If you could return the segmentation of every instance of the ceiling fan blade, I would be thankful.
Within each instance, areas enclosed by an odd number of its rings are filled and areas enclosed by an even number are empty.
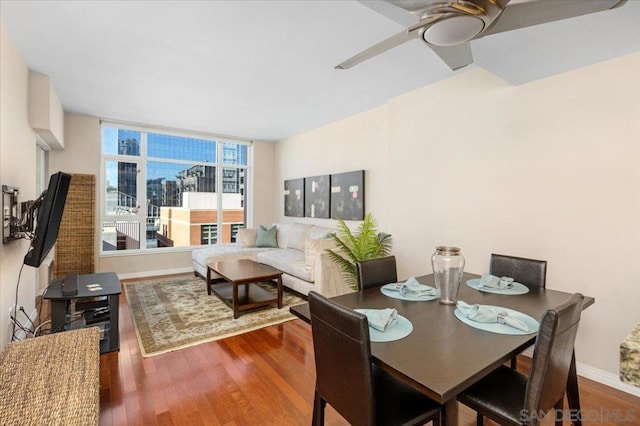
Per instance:
[[[619,7],[628,0],[515,0],[511,0],[499,18],[495,20],[492,26],[483,32],[481,36],[493,34],[564,19]]]
[[[386,1],[357,0],[363,5],[399,24],[405,27],[409,27],[416,24],[420,20],[419,17],[411,13],[405,9],[399,6]]]
[[[439,46],[429,45],[430,48],[453,70],[459,69],[471,64],[473,60],[470,44],[471,43],[467,42],[451,46]]]
[[[417,37],[419,35],[417,31],[410,32],[405,30],[359,53],[336,66],[335,69],[347,69],[367,60]]]

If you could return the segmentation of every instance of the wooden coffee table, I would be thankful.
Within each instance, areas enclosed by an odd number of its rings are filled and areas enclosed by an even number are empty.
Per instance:
[[[238,260],[207,262],[207,291],[209,295],[213,292],[223,301],[233,309],[234,319],[238,318],[241,311],[249,310],[277,303],[278,309],[282,308],[283,287],[282,282],[282,272],[272,267],[247,259]],[[277,285],[277,296],[275,299],[272,294],[256,284],[263,281],[275,281]],[[223,278],[212,279],[211,275],[213,271]]]

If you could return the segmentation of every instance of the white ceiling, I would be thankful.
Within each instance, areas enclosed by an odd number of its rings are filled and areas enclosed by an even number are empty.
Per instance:
[[[318,127],[385,103],[391,97],[438,81],[470,68],[453,72],[428,48],[416,39],[348,70],[334,70],[334,66],[356,53],[404,29],[400,25],[355,1],[38,1],[1,0],[0,17],[30,70],[49,75],[66,111],[131,122],[207,132],[250,139],[275,141]],[[471,43],[476,64],[512,83],[520,84],[640,50],[640,0],[631,0],[619,9],[489,36]]]

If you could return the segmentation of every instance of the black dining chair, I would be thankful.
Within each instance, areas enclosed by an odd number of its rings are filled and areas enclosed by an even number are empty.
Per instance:
[[[490,269],[489,273],[495,276],[502,277],[509,277],[531,289],[536,288],[545,288],[546,284],[546,272],[547,262],[543,260],[537,260],[505,255],[491,254]],[[517,357],[511,358],[511,368],[517,369]]]
[[[380,286],[385,284],[397,282],[397,274],[396,259],[394,255],[385,257],[356,261],[356,274],[358,286],[361,291],[367,288]]]
[[[505,255],[492,254],[490,264],[490,274],[500,277],[511,277],[517,282],[521,283],[530,288],[544,288],[546,284],[546,274],[547,262],[543,260],[530,259]]]
[[[583,295],[576,293],[563,303],[556,307],[546,311],[542,317],[535,345],[529,378],[506,366],[501,366],[458,396],[458,401],[477,411],[477,425],[482,425],[485,416],[503,425],[521,425],[534,426],[552,409],[556,410],[556,425],[562,425],[562,416],[563,400],[570,368],[582,307]]]
[[[313,291],[308,294],[315,359],[316,373],[316,381],[312,424],[318,426],[324,424],[324,413],[327,402],[352,425],[417,425],[433,421],[434,426],[440,423],[441,406],[421,393],[391,376],[372,363],[368,322],[366,316],[351,309],[342,306]]]

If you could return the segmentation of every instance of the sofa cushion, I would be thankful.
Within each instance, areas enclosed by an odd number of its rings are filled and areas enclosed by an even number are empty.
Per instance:
[[[309,273],[315,278],[314,274],[316,262],[319,261],[319,257],[324,253],[326,249],[331,249],[335,250],[337,247],[333,239],[327,238],[323,238],[321,239],[308,239],[305,248],[305,265]]]
[[[225,260],[248,259],[255,260],[256,254],[258,252],[272,250],[272,248],[256,248],[254,247],[239,249],[235,243],[229,243],[227,244],[219,244],[193,250],[192,254],[192,258],[195,263],[203,266],[206,274],[206,266],[208,258],[215,258],[216,261]]]
[[[286,248],[288,240],[289,232],[291,225],[289,224],[276,224],[277,230],[276,236],[278,248]]]
[[[275,225],[268,229],[261,225],[260,226],[257,231],[257,236],[255,244],[256,247],[274,247],[272,248],[278,247],[276,237],[277,229]]]
[[[290,226],[289,232],[289,236],[286,248],[293,249],[303,252],[304,251],[308,233],[312,230],[312,225],[310,225],[299,223],[295,223]]]
[[[255,247],[256,243],[257,235],[257,229],[253,228],[243,228],[237,231],[236,240],[237,247],[243,248],[250,247]]]
[[[328,234],[336,232],[335,231],[335,229],[328,228],[319,226],[313,226],[311,230],[308,235],[308,239],[324,239],[329,238]]]
[[[277,249],[258,253],[256,257],[258,262],[271,266],[285,273],[296,277],[306,281],[313,282],[313,275],[307,269],[305,263],[305,256],[304,252],[293,249]]]

